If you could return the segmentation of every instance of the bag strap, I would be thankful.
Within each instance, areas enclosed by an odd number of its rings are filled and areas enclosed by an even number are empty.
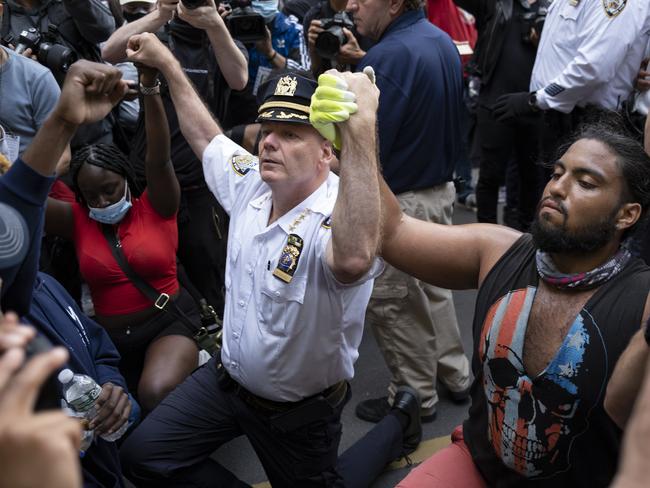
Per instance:
[[[175,302],[170,300],[170,296],[166,293],[161,293],[137,274],[129,264],[122,250],[121,244],[112,225],[106,224],[102,224],[102,232],[108,243],[114,258],[127,277],[131,280],[138,290],[148,298],[154,302],[154,306],[160,310],[170,314],[178,319],[193,335],[197,333],[198,327],[180,310]],[[170,308],[166,307],[170,304]]]

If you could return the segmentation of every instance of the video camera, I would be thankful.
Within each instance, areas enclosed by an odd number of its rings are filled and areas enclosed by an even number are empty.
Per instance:
[[[225,20],[232,37],[244,43],[254,42],[266,38],[266,28],[264,18],[252,8],[250,0],[226,0],[221,2],[231,9],[231,13]]]
[[[59,73],[66,73],[71,65],[78,59],[76,53],[69,48],[52,40],[48,39],[48,35],[43,36],[36,28],[32,27],[22,31],[19,36],[15,51],[18,54],[22,54],[25,50],[30,49],[36,55],[39,62],[54,72]]]
[[[315,42],[315,49],[317,54],[323,58],[333,59],[337,56],[342,45],[347,42],[347,38],[342,28],[353,29],[354,23],[346,12],[341,12],[336,14],[331,18],[326,18],[320,19],[322,28],[325,30],[319,34]]]

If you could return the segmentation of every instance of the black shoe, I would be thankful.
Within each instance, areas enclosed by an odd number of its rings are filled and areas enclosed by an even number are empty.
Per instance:
[[[454,392],[456,391],[449,390],[450,399],[455,403],[464,403],[470,396],[470,387],[460,391]]]
[[[418,393],[413,389],[407,386],[398,388],[395,397],[392,410],[397,410],[409,417],[409,424],[404,428],[403,435],[403,443],[404,455],[407,455],[416,450],[422,438],[422,428],[420,414],[420,401]]]
[[[379,398],[365,400],[357,404],[355,411],[356,415],[361,419],[370,422],[377,423],[389,413],[391,407],[386,396]]]
[[[355,411],[357,417],[368,422],[377,423],[390,412],[391,407],[386,396],[380,398],[365,400],[357,404]],[[421,412],[421,423],[429,423],[436,419],[436,409],[435,406],[427,410],[427,413]]]

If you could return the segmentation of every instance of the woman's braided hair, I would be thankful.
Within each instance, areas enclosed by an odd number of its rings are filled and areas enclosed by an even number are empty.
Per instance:
[[[136,177],[135,171],[131,163],[124,153],[114,144],[101,144],[86,145],[77,150],[71,160],[70,167],[73,189],[76,195],[77,201],[84,203],[78,185],[78,175],[81,168],[84,164],[91,164],[118,174],[125,178],[131,191],[134,196],[138,196],[141,192]]]

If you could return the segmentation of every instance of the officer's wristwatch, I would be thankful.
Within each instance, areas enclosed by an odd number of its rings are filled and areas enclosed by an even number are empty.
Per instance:
[[[139,83],[139,90],[142,95],[146,96],[155,95],[159,95],[160,93],[160,88],[161,84],[159,79],[158,81],[158,78],[153,86],[145,86],[141,83]]]

